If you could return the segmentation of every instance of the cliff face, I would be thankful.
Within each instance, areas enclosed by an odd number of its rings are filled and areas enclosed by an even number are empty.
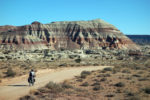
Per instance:
[[[114,26],[99,19],[95,19],[97,20],[85,21],[70,21],[54,22],[47,24],[42,24],[38,22],[34,22],[30,25],[21,26],[17,27],[13,26],[0,26],[0,49],[22,49],[26,50],[27,49],[31,50],[38,49],[56,49],[56,50],[61,48],[68,49],[94,49],[105,48],[126,49],[138,49],[138,46],[135,44],[128,38],[124,35],[115,27]]]

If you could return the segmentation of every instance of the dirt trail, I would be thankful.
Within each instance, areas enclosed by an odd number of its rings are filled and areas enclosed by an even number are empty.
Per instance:
[[[0,85],[0,100],[16,100],[20,97],[25,95],[29,93],[31,90],[39,88],[45,85],[50,81],[57,82],[57,83],[60,82],[64,81],[64,80],[73,78],[74,76],[79,75],[82,71],[86,70],[87,71],[89,71],[102,69],[109,66],[90,66],[88,67],[75,67],[69,68],[53,69],[49,69],[49,70],[47,69],[38,71],[37,74],[35,86],[31,87],[28,86],[27,79],[27,75],[22,76],[18,77],[8,80],[4,80]]]

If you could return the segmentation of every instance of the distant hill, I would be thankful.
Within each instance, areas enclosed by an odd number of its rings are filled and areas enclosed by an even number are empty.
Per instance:
[[[143,45],[144,44],[145,45],[149,44],[150,46],[150,35],[125,35],[128,37],[133,41],[138,44]]]
[[[118,29],[114,26],[100,19],[94,19],[96,20],[82,21],[66,21],[54,22],[46,24],[42,24],[42,23],[36,21],[28,25],[20,26],[8,26],[10,25],[4,26],[0,26],[0,49],[15,50],[25,50],[50,49],[54,50],[65,49],[99,49],[104,48],[104,49],[108,48],[113,49],[138,49],[139,47],[134,43]]]

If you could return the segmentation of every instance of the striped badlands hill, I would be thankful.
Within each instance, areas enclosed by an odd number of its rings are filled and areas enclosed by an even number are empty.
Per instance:
[[[95,19],[97,20],[83,21],[68,21],[54,22],[47,24],[42,24],[39,22],[34,22],[30,25],[20,26],[0,26],[0,49],[7,49],[16,50],[14,49],[21,50],[25,50],[46,49],[52,49],[57,50],[61,48],[68,49],[95,49],[104,48],[125,49],[138,49],[138,46],[134,43],[121,32],[114,26],[100,19]]]

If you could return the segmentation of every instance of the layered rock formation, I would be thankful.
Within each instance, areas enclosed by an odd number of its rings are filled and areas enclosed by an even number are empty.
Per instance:
[[[104,48],[124,49],[138,49],[138,46],[135,44],[128,38],[124,35],[115,27],[114,26],[99,19],[95,19],[97,20],[85,21],[70,21],[54,22],[47,24],[43,24],[39,22],[34,22],[30,25],[20,26],[17,27],[13,26],[0,26],[0,49],[13,49],[11,50],[18,49],[25,50],[44,49],[62,49],[60,48],[69,49],[97,49],[101,48],[106,49]]]

